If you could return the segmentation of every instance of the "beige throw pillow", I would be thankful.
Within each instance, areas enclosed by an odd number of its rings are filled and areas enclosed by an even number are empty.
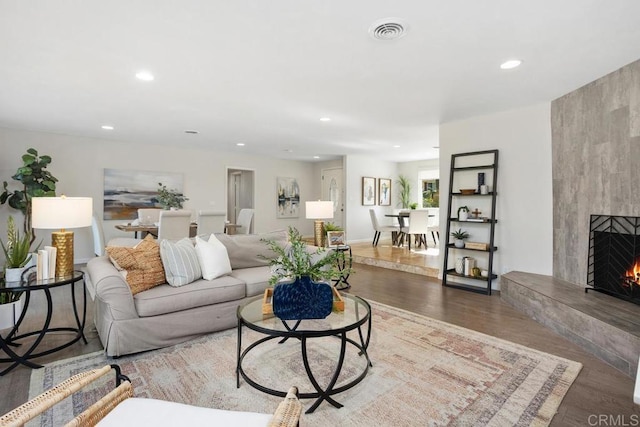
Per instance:
[[[152,288],[165,282],[165,276],[160,254],[160,249],[158,243],[150,236],[148,236],[134,247],[124,247],[110,246],[106,247],[106,251],[112,262],[122,273],[131,290],[134,295],[145,290]]]

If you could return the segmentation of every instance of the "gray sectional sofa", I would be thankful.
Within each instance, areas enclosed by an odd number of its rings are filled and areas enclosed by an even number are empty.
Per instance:
[[[230,274],[211,280],[202,279],[179,287],[163,284],[133,295],[126,281],[107,256],[98,257],[88,261],[86,269],[87,279],[95,289],[95,324],[101,341],[108,356],[118,356],[170,346],[204,334],[231,328],[237,324],[236,313],[237,307],[249,298],[263,294],[271,274],[268,258],[274,255],[261,239],[272,239],[287,244],[287,231],[269,233],[250,235],[216,235],[226,247],[232,269]]]

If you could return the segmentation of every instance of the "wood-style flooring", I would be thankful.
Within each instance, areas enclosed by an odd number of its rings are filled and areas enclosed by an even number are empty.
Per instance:
[[[593,425],[598,416],[612,415],[629,423],[633,419],[640,419],[640,411],[632,400],[634,381],[562,337],[502,302],[498,295],[486,296],[455,289],[442,287],[439,280],[420,275],[380,268],[362,264],[354,264],[355,273],[350,278],[351,288],[347,291],[362,297],[471,329],[582,363],[583,369],[569,391],[552,422],[552,426],[582,426]],[[0,413],[4,413],[27,400],[31,369],[20,367],[0,379]],[[96,351],[102,347],[94,329],[88,325],[87,330],[88,345],[77,343],[66,349],[37,361],[43,363]],[[57,322],[70,322],[72,317],[66,292],[64,295],[54,295]],[[34,328],[43,316],[44,299],[35,299],[33,308],[40,308],[30,313],[31,318],[24,328]],[[62,337],[53,335],[45,339],[44,345],[50,345]],[[93,313],[89,306],[88,314]]]

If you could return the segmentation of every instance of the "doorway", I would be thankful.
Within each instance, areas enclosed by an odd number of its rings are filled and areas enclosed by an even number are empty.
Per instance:
[[[322,180],[322,200],[331,200],[333,203],[334,216],[331,222],[337,226],[344,228],[344,199],[343,176],[343,168],[329,168],[321,170]]]
[[[254,170],[231,168],[227,168],[227,220],[233,223],[237,223],[238,215],[241,209],[247,208],[254,209]],[[255,215],[254,220],[251,224],[255,224]],[[250,234],[254,230],[249,230]]]

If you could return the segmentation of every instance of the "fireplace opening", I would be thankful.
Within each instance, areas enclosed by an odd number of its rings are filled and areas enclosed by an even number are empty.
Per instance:
[[[640,305],[640,217],[597,215],[590,215],[590,230],[587,284],[594,290],[636,303]]]

